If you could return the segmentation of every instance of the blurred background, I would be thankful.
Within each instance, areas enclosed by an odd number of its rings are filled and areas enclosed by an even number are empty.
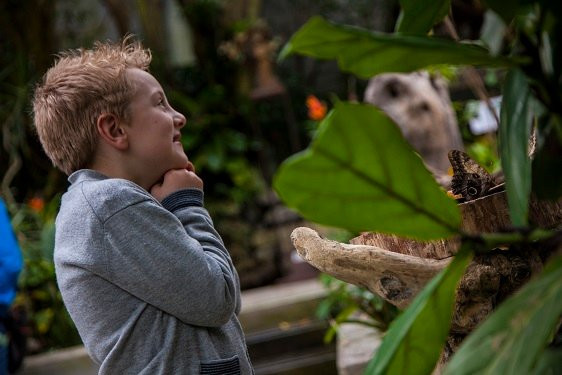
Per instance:
[[[65,310],[56,285],[53,262],[54,223],[61,195],[67,187],[66,176],[54,169],[42,150],[33,129],[30,103],[34,86],[53,63],[57,52],[70,48],[89,47],[97,40],[119,40],[129,32],[138,37],[153,53],[151,72],[162,84],[173,107],[186,115],[188,120],[183,132],[183,145],[205,183],[206,204],[236,264],[244,290],[316,277],[316,271],[295,259],[289,236],[291,230],[302,223],[301,218],[281,204],[270,186],[277,166],[289,156],[307,147],[319,122],[337,100],[361,100],[367,82],[341,72],[334,61],[319,61],[296,55],[278,63],[277,54],[293,33],[313,15],[321,15],[330,20],[380,31],[392,31],[399,12],[398,1],[386,0],[117,0],[1,0],[0,5],[0,119],[2,143],[0,150],[0,195],[7,204],[26,265],[19,280],[19,291],[13,309],[25,317],[29,355],[79,344],[80,340]],[[492,171],[498,168],[494,136],[473,134],[468,123],[479,105],[459,70],[444,67],[439,73],[447,79],[463,140],[470,154]],[[477,1],[454,1],[452,5],[457,31],[462,38],[478,39],[484,16],[482,8]],[[323,308],[324,317],[335,306],[341,310],[348,295],[340,287]],[[498,72],[490,70],[480,73],[490,93],[497,89]],[[346,240],[355,234],[326,230],[334,238]],[[436,33],[446,35],[445,28],[436,27]]]

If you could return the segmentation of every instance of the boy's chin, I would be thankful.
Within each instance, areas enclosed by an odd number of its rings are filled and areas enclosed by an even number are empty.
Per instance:
[[[188,168],[189,163],[186,157],[185,161],[178,161],[177,163],[169,164],[168,166],[162,167],[159,171],[162,177],[169,171],[173,170],[186,169]]]
[[[187,167],[189,164],[189,160],[186,154],[182,152],[178,159],[178,162],[175,167],[170,169],[182,169],[187,168]]]
[[[189,165],[189,162],[187,158],[186,157],[183,161],[177,164],[172,168],[169,168],[169,170],[174,169],[187,169]]]

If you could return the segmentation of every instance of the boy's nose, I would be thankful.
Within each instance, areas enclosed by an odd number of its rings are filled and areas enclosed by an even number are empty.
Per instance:
[[[174,123],[176,127],[181,128],[186,124],[186,117],[182,114],[178,112],[176,112],[174,118]]]

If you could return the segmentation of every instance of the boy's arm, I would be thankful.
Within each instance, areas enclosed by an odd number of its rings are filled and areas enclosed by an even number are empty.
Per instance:
[[[150,188],[150,192],[152,196],[163,204],[163,206],[179,218],[189,236],[199,241],[204,249],[228,264],[232,272],[236,284],[235,313],[239,313],[241,308],[240,285],[238,275],[221,238],[213,226],[212,220],[206,209],[203,208],[203,181],[195,172],[193,164],[188,161],[184,169],[172,169],[166,172],[160,181]]]
[[[188,223],[183,225],[176,217],[153,201],[146,200],[121,210],[104,223],[106,238],[107,257],[106,268],[112,282],[133,295],[189,324],[202,326],[217,327],[226,323],[234,312],[239,296],[237,275],[233,272],[228,255],[222,243],[213,230],[209,230],[209,224],[196,200],[181,208],[181,216],[189,216]],[[191,237],[184,225],[197,237]]]
[[[208,212],[203,205],[203,191],[198,189],[193,188],[181,190],[170,195],[161,201],[163,207],[170,211],[180,220],[188,235],[198,241],[204,250],[208,255],[213,257],[225,267],[228,267],[231,271],[235,285],[236,298],[235,299],[235,313],[239,314],[241,306],[240,287],[239,278],[228,251],[225,246],[219,234],[214,227],[212,220]]]

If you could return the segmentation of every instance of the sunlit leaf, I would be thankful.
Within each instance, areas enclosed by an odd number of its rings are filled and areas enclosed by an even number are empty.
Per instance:
[[[449,332],[450,323],[452,318],[456,287],[473,255],[466,243],[457,254],[451,264],[430,281],[410,305],[392,324],[375,356],[368,365],[365,375],[379,374],[430,374],[434,368]]]
[[[358,310],[358,306],[354,304],[349,306],[348,306],[342,311],[338,314],[334,320],[330,322],[330,328],[326,332],[324,336],[323,341],[326,345],[332,342],[340,327],[342,323],[344,323],[352,314]]]
[[[527,224],[528,204],[531,187],[531,160],[528,155],[528,146],[532,125],[531,95],[527,80],[523,73],[517,69],[513,69],[508,73],[503,92],[503,97],[500,117],[499,138],[500,157],[506,182],[506,188],[511,219],[514,226],[523,226]]]
[[[447,14],[450,8],[450,0],[423,1],[415,0],[400,0],[401,12],[396,25],[396,31],[401,33],[410,34],[427,34],[435,24],[442,20]]]
[[[425,167],[421,159],[404,139],[400,131],[392,121],[373,106],[340,102],[328,115],[319,128],[316,138],[308,149],[286,160],[280,167],[274,180],[274,186],[284,202],[312,221],[353,231],[371,231],[389,233],[426,240],[447,237],[457,233],[460,225],[460,214],[455,201],[448,197]]]
[[[486,49],[474,44],[458,43],[453,41],[431,37],[380,33],[349,26],[333,24],[317,16],[310,19],[300,30],[296,32],[280,54],[280,60],[290,54],[296,53],[323,59],[337,59],[341,69],[363,78],[369,78],[379,73],[386,72],[407,72],[417,70],[432,65],[442,64],[465,65],[481,65],[494,66],[508,64],[506,59],[491,56]]]
[[[543,367],[538,361],[542,356],[545,348],[559,322],[562,311],[562,257],[558,256],[548,264],[538,278],[526,284],[520,291],[500,305],[498,309],[475,331],[463,343],[446,368],[445,373],[450,375],[477,374],[530,374],[535,366]],[[549,355],[560,355],[560,351]]]

